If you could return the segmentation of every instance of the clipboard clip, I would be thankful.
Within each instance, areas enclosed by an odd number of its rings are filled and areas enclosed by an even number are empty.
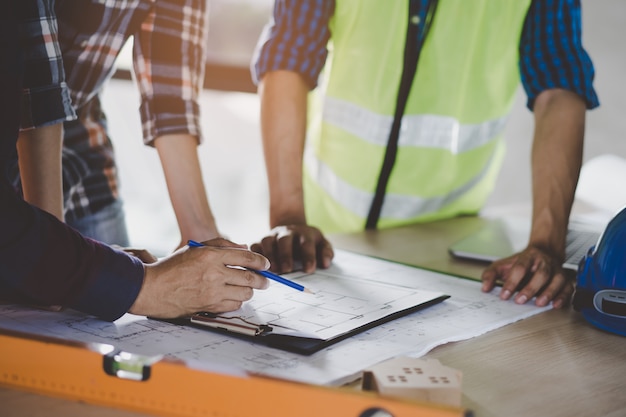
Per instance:
[[[192,323],[217,329],[220,329],[246,335],[251,336],[262,336],[271,333],[273,329],[272,327],[266,324],[259,324],[248,321],[241,317],[235,316],[231,317],[218,315],[213,313],[205,312],[201,312],[191,315],[190,322]]]

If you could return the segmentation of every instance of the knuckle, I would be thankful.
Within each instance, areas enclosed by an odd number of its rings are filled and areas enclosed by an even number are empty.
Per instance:
[[[546,281],[543,279],[538,279],[534,278],[529,281],[525,287],[525,292],[529,295],[533,295],[538,292],[541,288],[545,286]]]
[[[243,293],[244,301],[250,300],[253,297],[254,293],[253,289],[249,287],[245,287]]]
[[[493,279],[495,276],[495,272],[493,264],[491,265],[488,266],[488,267],[484,269],[481,275],[481,279],[484,281]]]
[[[255,264],[263,257],[257,253],[252,251],[244,250],[245,251],[241,251],[241,255],[246,263],[247,264]]]
[[[264,246],[270,245],[274,243],[275,237],[273,236],[266,236],[261,240],[261,244]]]
[[[257,278],[257,274],[251,271],[244,271],[243,275],[245,286],[244,284],[244,288],[249,288],[254,286],[255,281]]]
[[[303,239],[303,240],[300,245],[304,251],[314,252],[316,248],[316,243],[314,239]]]
[[[294,240],[292,235],[282,235],[284,236],[280,236],[277,240],[277,246],[283,250],[285,250],[289,248],[291,248],[292,245]]]

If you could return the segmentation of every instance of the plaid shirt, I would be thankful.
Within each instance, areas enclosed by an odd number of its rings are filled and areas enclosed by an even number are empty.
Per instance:
[[[519,47],[521,80],[528,97],[528,107],[532,108],[535,99],[544,89],[563,88],[579,94],[586,102],[588,108],[598,107],[599,103],[593,86],[594,70],[592,62],[581,44],[581,17],[580,0],[533,0],[524,23]],[[328,53],[327,44],[331,36],[328,23],[334,12],[335,0],[275,0],[273,19],[266,29],[258,44],[257,55],[254,60],[253,77],[256,83],[266,72],[277,70],[289,70],[297,72],[305,79],[311,88],[315,87]],[[409,0],[423,18],[432,0]]]
[[[29,9],[25,34],[29,44],[37,53],[27,57],[23,101],[22,130],[64,121],[63,182],[65,197],[65,217],[69,221],[92,214],[115,201],[118,196],[118,183],[113,148],[107,133],[105,116],[101,108],[99,96],[104,85],[114,72],[114,63],[123,45],[133,35],[133,70],[141,98],[140,113],[145,144],[150,145],[158,137],[165,134],[186,133],[201,138],[198,101],[204,76],[206,34],[208,26],[206,0],[32,0],[38,8]],[[13,172],[19,186],[16,165]],[[40,65],[45,60],[49,65]]]

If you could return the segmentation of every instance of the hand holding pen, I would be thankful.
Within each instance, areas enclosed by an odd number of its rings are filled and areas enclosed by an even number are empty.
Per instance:
[[[308,293],[313,294],[313,292],[307,288],[302,285],[281,276],[266,270],[258,270],[250,268],[245,268],[260,275],[264,277],[288,286],[299,291]],[[203,243],[197,242],[189,239],[188,244],[189,247],[200,247],[205,246]]]
[[[255,290],[265,289],[269,287],[268,280],[250,271],[227,267],[233,265],[255,269],[267,269],[270,265],[268,260],[263,256],[246,250],[242,250],[240,246],[221,238],[217,238],[206,242],[204,250],[180,250],[155,262],[143,264],[143,278],[139,292],[128,312],[133,314],[161,318],[185,317],[200,311],[219,313],[236,310],[253,297]]]

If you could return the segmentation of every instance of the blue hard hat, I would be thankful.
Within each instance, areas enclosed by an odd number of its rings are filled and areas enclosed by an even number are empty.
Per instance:
[[[622,208],[607,225],[595,246],[591,247],[579,265],[577,275],[577,285],[573,303],[574,308],[581,313],[588,322],[601,329],[624,336],[626,336],[626,208]]]

